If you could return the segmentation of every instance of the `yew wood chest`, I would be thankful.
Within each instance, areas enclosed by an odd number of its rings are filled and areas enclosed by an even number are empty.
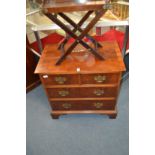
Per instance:
[[[115,42],[104,42],[101,43],[103,47],[99,49],[100,54],[104,56],[105,60],[99,60],[96,58],[88,51],[84,49],[77,52],[73,52],[63,61],[61,65],[56,66],[55,63],[61,54],[56,45],[48,45],[44,48],[43,52],[36,69],[35,73],[39,74],[41,80],[43,85],[50,104],[52,109],[51,114],[52,118],[57,119],[60,115],[69,114],[104,114],[109,115],[110,118],[116,118],[117,114],[117,98],[119,93],[119,89],[122,71],[126,70],[125,68],[121,53],[117,43]]]

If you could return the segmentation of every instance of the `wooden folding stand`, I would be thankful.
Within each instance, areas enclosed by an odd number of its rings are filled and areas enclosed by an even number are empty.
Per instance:
[[[97,42],[94,38],[87,34],[104,14],[106,12],[110,5],[105,3],[105,1],[95,0],[97,1],[85,1],[84,3],[80,3],[77,1],[67,2],[61,3],[57,3],[50,0],[44,2],[43,9],[44,14],[61,28],[67,33],[67,36],[57,48],[63,51],[61,57],[57,60],[56,65],[58,65],[62,63],[62,62],[66,57],[66,56],[70,54],[73,50],[79,43],[95,55],[98,59],[102,60],[104,59],[102,55],[99,55],[101,54],[97,52],[97,48],[102,47],[100,43]],[[74,11],[87,11],[87,12],[78,23],[76,23],[66,15],[62,12],[72,12]],[[89,22],[87,26],[83,29],[81,27],[84,23],[89,17],[92,13],[95,13],[95,15],[93,19]],[[65,45],[71,37],[75,39],[75,41],[70,45],[66,51],[65,51],[64,47]],[[73,28],[72,30],[67,27],[59,18],[58,20],[58,15],[63,19],[69,23]],[[94,45],[94,48],[93,48],[85,42],[83,40],[85,37],[89,39]],[[76,31],[78,31],[82,34],[79,35],[76,35]]]
[[[54,22],[67,33],[67,36],[58,47],[56,44],[46,46],[43,51],[40,59],[36,68],[35,73],[39,74],[42,83],[46,92],[51,108],[51,115],[53,119],[58,119],[60,115],[71,114],[95,114],[108,115],[112,119],[116,118],[117,114],[117,100],[119,93],[121,76],[123,71],[125,71],[125,67],[119,47],[116,41],[114,42],[109,42],[99,43],[87,33],[90,31],[90,30],[97,22],[100,18],[105,13],[109,6],[103,1],[87,0],[83,3],[72,2],[60,3],[56,3],[50,0],[44,3],[43,8],[45,15]],[[63,12],[72,12],[74,11],[85,11],[87,12],[77,24]],[[92,13],[95,13],[94,18],[88,23],[86,27],[82,26]],[[83,52],[72,52],[78,44],[81,44]],[[68,46],[66,46],[70,38],[73,38],[75,41]],[[91,41],[91,45],[85,42],[85,37]],[[71,27],[68,28],[68,25],[64,23],[61,19],[65,20]],[[76,30],[81,34],[77,35]],[[87,49],[83,51],[83,47]],[[88,54],[89,50],[92,54]],[[94,54],[97,58],[99,59],[94,58]],[[67,58],[64,62],[63,60],[67,57]],[[80,49],[78,46],[78,50]],[[70,54],[68,58],[67,56]]]

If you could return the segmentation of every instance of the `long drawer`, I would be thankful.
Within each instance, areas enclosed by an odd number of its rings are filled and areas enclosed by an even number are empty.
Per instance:
[[[78,101],[79,100],[75,101],[52,101],[51,104],[53,110],[113,110],[115,107],[116,101],[114,100],[100,100],[100,101],[98,100],[94,101],[96,100],[91,101],[93,100]]]
[[[113,87],[86,87],[80,88],[82,87],[76,88],[48,88],[46,89],[49,97],[52,98],[79,98],[77,97],[81,98],[98,97],[115,97],[117,93],[117,87],[115,86]]]
[[[44,75],[40,75],[41,79],[45,86],[48,85],[65,85],[82,84],[111,84],[118,83],[120,75],[119,73],[111,73],[107,74],[80,74],[76,75],[78,74],[62,75],[47,75],[49,74]]]

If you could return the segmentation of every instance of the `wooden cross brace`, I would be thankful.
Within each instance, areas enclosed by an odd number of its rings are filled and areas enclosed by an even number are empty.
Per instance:
[[[88,35],[88,33],[91,29],[97,22],[100,18],[106,11],[105,9],[99,9],[101,10],[93,11],[88,11],[84,16],[79,22],[78,24],[77,24],[67,16],[66,15],[62,13],[58,13],[58,15],[59,15],[64,19],[71,25],[75,28],[72,30],[71,30],[62,22],[53,14],[49,13],[45,13],[45,15],[55,23],[66,32],[69,36],[69,37],[65,38],[60,46],[58,47],[59,49],[64,48],[64,46],[68,41],[70,37],[71,37],[75,39],[75,40],[69,47],[65,52],[63,52],[61,56],[56,63],[56,65],[62,64],[60,63],[65,59],[67,55],[71,53],[72,51],[78,44],[79,43],[95,55],[98,59],[102,60],[104,59],[97,51],[97,47],[102,47],[94,38]],[[95,16],[85,28],[84,31],[81,27],[82,25],[88,18],[93,12],[95,12]],[[86,37],[90,39],[94,44],[96,48],[95,49],[89,46],[87,43],[82,40],[85,36]],[[82,33],[78,36],[75,33],[77,30]]]

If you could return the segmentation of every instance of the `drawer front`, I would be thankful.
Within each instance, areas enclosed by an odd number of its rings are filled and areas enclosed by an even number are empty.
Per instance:
[[[114,100],[100,100],[102,101],[96,100],[97,101],[93,100],[94,101],[90,100],[92,101],[55,101],[51,102],[52,109],[55,110],[111,110],[115,109],[116,101]]]
[[[77,84],[79,83],[78,76],[76,75],[50,75],[44,74],[46,75],[40,75],[41,78],[43,83],[46,85],[58,85],[73,84]]]
[[[94,97],[94,98],[98,97],[96,98],[111,97],[116,97],[117,93],[117,87],[90,87],[86,88],[88,87],[84,87],[82,88],[48,88],[46,89],[49,97],[52,98],[90,98]]]
[[[73,98],[79,96],[79,92],[77,88],[47,88],[46,91],[47,89],[47,93],[50,98]]]
[[[81,75],[81,83],[84,84],[110,84],[117,83],[119,80],[120,74],[118,73],[112,74],[112,73],[110,74],[85,74]]]
[[[98,97],[116,97],[117,91],[117,87],[93,87],[89,88],[79,88],[79,91],[80,97],[95,97],[93,98]]]

